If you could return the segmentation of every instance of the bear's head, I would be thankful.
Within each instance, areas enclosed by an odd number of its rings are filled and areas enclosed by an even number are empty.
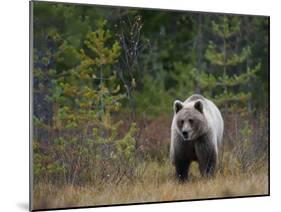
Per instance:
[[[177,131],[184,141],[190,141],[196,139],[205,133],[206,133],[208,127],[207,126],[207,121],[204,113],[203,104],[200,100],[196,101],[196,102],[185,105],[185,104],[178,100],[177,99],[174,103],[174,108],[176,128]]]

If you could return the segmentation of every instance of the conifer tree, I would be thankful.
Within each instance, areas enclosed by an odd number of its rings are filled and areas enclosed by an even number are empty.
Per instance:
[[[133,136],[136,130],[135,124],[132,124],[128,132],[122,137],[117,137],[118,132],[118,128],[122,122],[114,122],[112,119],[112,113],[118,111],[121,105],[121,100],[126,96],[120,92],[120,88],[116,79],[116,74],[112,69],[112,65],[117,62],[120,52],[120,47],[118,42],[111,39],[112,37],[111,32],[105,29],[106,21],[99,21],[97,30],[87,33],[83,46],[79,51],[65,41],[60,46],[56,58],[57,64],[72,63],[71,67],[67,69],[54,69],[50,70],[52,82],[50,95],[46,97],[47,101],[52,103],[53,107],[52,123],[49,125],[35,118],[37,127],[45,129],[51,133],[50,141],[51,145],[44,147],[47,153],[48,158],[44,158],[40,154],[36,154],[42,146],[42,144],[35,142],[34,150],[35,152],[35,172],[39,177],[44,171],[51,176],[51,180],[56,181],[56,177],[60,175],[59,179],[64,179],[64,183],[74,184],[78,178],[80,182],[84,180],[93,180],[93,177],[99,174],[103,175],[106,169],[95,169],[94,174],[89,170],[92,167],[97,167],[96,164],[116,158],[126,158],[131,164],[135,145],[135,140]],[[42,165],[48,160],[47,170]]]
[[[238,16],[222,16],[212,22],[211,30],[214,38],[210,41],[205,54],[207,61],[209,61],[212,72],[202,74],[200,78],[200,83],[204,90],[208,90],[207,94],[212,96],[218,105],[222,105],[225,109],[230,110],[241,108],[246,109],[248,101],[250,101],[251,95],[248,88],[246,89],[251,80],[255,78],[255,74],[260,69],[260,64],[258,64],[254,67],[249,67],[246,61],[251,55],[251,48],[247,45],[243,45],[243,35],[240,35],[240,20]]]

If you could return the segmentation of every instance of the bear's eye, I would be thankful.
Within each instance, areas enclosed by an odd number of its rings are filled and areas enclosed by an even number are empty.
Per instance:
[[[181,120],[180,123],[181,127],[184,123],[184,120]]]
[[[193,119],[190,119],[188,120],[191,125],[195,122],[194,121]]]

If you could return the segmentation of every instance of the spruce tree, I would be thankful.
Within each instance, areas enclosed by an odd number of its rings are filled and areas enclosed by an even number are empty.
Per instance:
[[[211,95],[217,104],[226,110],[231,111],[239,109],[243,109],[240,111],[245,111],[251,98],[251,94],[247,88],[251,82],[255,77],[256,72],[260,69],[260,64],[258,64],[254,67],[248,67],[247,59],[251,57],[251,49],[249,45],[243,44],[243,37],[240,30],[241,19],[237,16],[222,16],[217,19],[212,21],[211,30],[213,38],[209,42],[208,46],[206,50],[205,56],[210,65],[211,72],[203,73],[201,74],[200,83],[201,87],[205,88],[207,95]]]
[[[113,70],[113,66],[119,58],[121,49],[118,42],[113,39],[110,31],[105,29],[106,21],[98,21],[98,27],[95,31],[87,33],[82,49],[78,50],[65,41],[60,45],[59,50],[55,56],[57,64],[70,63],[74,63],[69,68],[61,69],[50,69],[51,85],[51,92],[45,97],[48,102],[52,103],[52,122],[46,125],[42,120],[35,118],[35,125],[38,129],[47,131],[49,135],[49,145],[45,145],[41,142],[34,141],[35,165],[36,180],[45,172],[49,180],[56,182],[59,178],[61,183],[75,184],[76,182],[93,181],[95,176],[104,175],[109,171],[102,167],[97,166],[98,163],[109,163],[110,160],[114,166],[109,166],[114,169],[117,165],[113,163],[116,158],[124,160],[125,158],[129,165],[134,162],[133,157],[135,142],[133,135],[136,131],[136,126],[133,122],[127,133],[121,139],[118,130],[123,121],[113,122],[112,113],[119,111],[121,105],[121,101],[125,96],[120,90],[118,83],[116,74]],[[41,148],[47,153],[45,158],[41,155]],[[40,70],[36,70],[36,74],[41,73]],[[47,163],[46,168],[42,165]]]

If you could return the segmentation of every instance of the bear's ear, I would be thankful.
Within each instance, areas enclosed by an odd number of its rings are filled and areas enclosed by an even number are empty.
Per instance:
[[[197,101],[194,105],[194,108],[198,110],[199,112],[203,113],[203,105],[201,101]]]
[[[182,109],[183,107],[183,103],[181,101],[177,100],[175,100],[174,103],[174,112],[176,113]]]

